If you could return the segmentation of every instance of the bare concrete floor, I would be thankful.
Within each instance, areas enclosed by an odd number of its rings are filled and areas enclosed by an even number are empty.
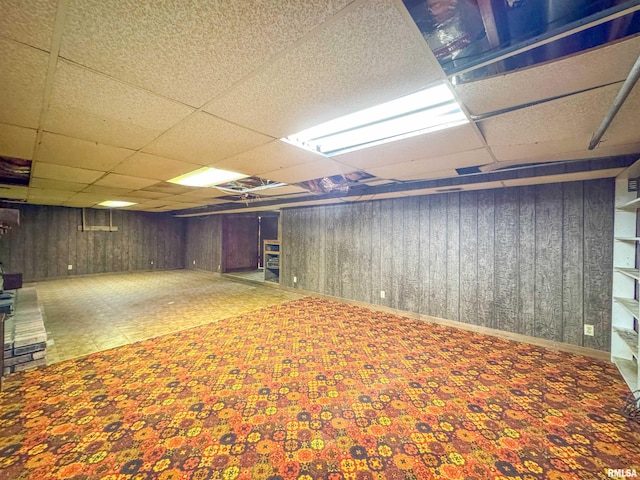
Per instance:
[[[174,270],[79,277],[33,283],[37,290],[39,302],[43,307],[49,343],[47,350],[48,364],[81,356],[234,316],[275,304],[300,298],[300,295],[256,283],[238,282],[207,272],[187,270]]]

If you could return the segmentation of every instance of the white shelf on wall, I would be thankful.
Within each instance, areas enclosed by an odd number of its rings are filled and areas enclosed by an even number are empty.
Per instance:
[[[633,393],[640,389],[640,371],[638,367],[638,358],[640,347],[640,340],[638,332],[638,322],[640,318],[640,303],[638,297],[640,290],[640,258],[638,258],[638,243],[640,239],[638,227],[638,213],[640,209],[640,198],[637,191],[629,191],[629,179],[635,179],[640,171],[640,160],[616,178],[615,189],[615,199],[614,226],[612,296],[611,360],[618,368],[622,377]],[[640,396],[640,392],[635,395]]]
[[[614,327],[613,332],[621,339],[623,343],[627,345],[632,356],[637,360],[638,358],[639,347],[638,344],[638,333],[633,330],[626,329],[622,328]]]
[[[621,305],[628,313],[636,318],[640,317],[640,304],[636,299],[630,298],[614,297],[614,301]]]
[[[639,269],[617,267],[613,269],[615,270],[614,271],[625,275],[635,280],[636,280],[640,281],[640,269]]]
[[[616,209],[620,210],[629,211],[634,211],[640,209],[640,198],[636,198],[632,200],[617,206]]]

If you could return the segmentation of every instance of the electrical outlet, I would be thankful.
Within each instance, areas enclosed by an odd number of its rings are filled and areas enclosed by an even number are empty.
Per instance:
[[[293,278],[293,282],[296,283],[297,283],[297,278],[295,275]]]
[[[68,270],[70,271],[73,270],[73,265],[69,264],[68,266]]]
[[[193,260],[193,265],[196,265],[196,260]]]
[[[584,335],[589,336],[594,336],[594,325],[590,325],[586,324],[584,326]]]
[[[380,292],[380,298],[383,298],[383,300],[386,296],[385,292],[386,291],[382,290]]]
[[[155,264],[153,263],[155,262],[151,261],[151,265]]]

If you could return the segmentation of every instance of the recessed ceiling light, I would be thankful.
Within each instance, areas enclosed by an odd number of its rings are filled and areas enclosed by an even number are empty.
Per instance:
[[[168,182],[186,186],[199,187],[208,187],[248,177],[248,175],[230,171],[206,167],[204,167],[197,170],[179,176],[169,180]]]
[[[107,207],[116,208],[126,207],[128,206],[135,205],[138,203],[123,201],[105,201],[98,204],[98,205]]]
[[[291,144],[329,157],[340,154],[447,128],[468,123],[468,119],[461,109],[447,85],[442,84],[412,94],[329,121],[282,139]]]

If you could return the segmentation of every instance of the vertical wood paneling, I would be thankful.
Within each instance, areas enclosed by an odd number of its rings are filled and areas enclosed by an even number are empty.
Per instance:
[[[562,256],[563,273],[562,310],[563,335],[562,342],[578,345],[583,345],[583,299],[584,287],[583,283],[584,241],[584,220],[583,183],[578,182],[563,184],[563,233]]]
[[[318,291],[323,293],[326,289],[326,279],[327,275],[326,266],[326,207],[319,207],[315,210],[316,214],[311,216],[311,220],[314,224],[317,240],[316,249],[312,254],[316,260],[318,265],[317,269],[318,275]]]
[[[392,286],[391,276],[392,272],[392,258],[394,254],[392,244],[392,232],[389,226],[393,224],[393,216],[392,201],[382,201],[380,204],[380,219],[381,233],[380,237],[381,247],[380,273],[381,277],[380,288],[378,292],[379,304],[383,306],[390,306],[390,297]],[[385,291],[385,298],[380,298],[380,291]]]
[[[576,343],[582,323],[596,324],[596,337],[585,340],[585,345],[607,350],[610,319],[610,277],[613,200],[613,182],[597,181],[480,191],[287,210],[282,219],[282,239],[291,239],[291,257],[286,257],[300,279],[307,275],[307,289],[333,295],[558,341]],[[323,269],[322,281],[310,279]],[[380,290],[385,290],[386,299],[379,297]]]
[[[391,266],[391,282],[390,301],[389,305],[393,308],[402,309],[402,299],[404,295],[405,277],[404,269],[405,265],[404,258],[405,254],[404,249],[404,238],[406,234],[404,222],[404,211],[405,199],[394,199],[392,202],[392,214],[391,233],[392,245]]]
[[[133,270],[129,261],[129,252],[143,252],[155,247],[155,255],[164,258],[164,268],[181,268],[184,243],[180,230],[183,222],[163,214],[144,214],[139,212],[113,211],[113,224],[118,227],[118,232],[98,231],[79,231],[78,226],[82,225],[82,209],[50,206],[23,205],[19,207],[21,214],[21,225],[16,228],[11,238],[0,239],[11,243],[9,247],[14,254],[11,259],[13,271],[22,273],[24,281],[28,281],[84,274]],[[109,226],[109,218],[107,210],[86,209],[87,226]],[[163,235],[163,241],[150,246],[141,242],[146,229],[148,237]],[[68,271],[68,265],[72,265],[73,269]],[[173,257],[180,261],[170,261]]]
[[[484,326],[495,328],[495,299],[494,295],[495,289],[495,217],[494,212],[495,206],[494,197],[495,191],[482,191],[478,193],[478,219],[477,223],[478,241],[478,251],[477,255],[478,265],[478,324]]]
[[[293,225],[290,219],[292,209],[282,209],[280,216],[281,223],[286,226],[279,233],[281,244],[280,273],[280,281],[282,285],[290,287],[292,286],[290,269],[289,264],[289,256],[288,248],[290,244],[290,236]],[[189,245],[190,241],[187,241],[187,245]]]
[[[519,282],[518,295],[518,308],[515,325],[514,332],[530,336],[534,336],[535,314],[535,229],[536,224],[535,209],[535,187],[526,186],[516,189],[519,205],[518,273]]]
[[[584,323],[594,325],[595,336],[584,336],[584,346],[601,350],[608,350],[610,346],[611,274],[613,250],[613,234],[614,184],[611,178],[584,182],[584,230],[585,234],[584,247]]]
[[[382,288],[382,247],[381,238],[382,234],[381,201],[368,202],[371,206],[371,215],[369,227],[369,235],[371,239],[371,302],[376,305],[380,305],[380,297],[379,293]]]
[[[478,263],[477,259],[478,245],[477,229],[478,205],[478,192],[461,192],[460,197],[460,311],[459,320],[466,323],[477,324],[478,318]]]
[[[352,271],[355,266],[353,260],[352,250],[354,247],[353,236],[354,230],[352,209],[349,204],[344,206],[340,206],[336,209],[338,216],[338,225],[336,229],[336,234],[338,241],[338,260],[337,271],[339,271],[339,285],[338,296],[346,298],[353,298],[353,292]]]
[[[418,197],[409,197],[405,202],[403,225],[404,240],[403,249],[403,269],[404,279],[402,287],[402,294],[400,301],[399,308],[403,310],[418,312],[420,308],[421,289],[419,260],[420,258],[420,201]]]
[[[447,293],[446,318],[454,320],[459,320],[460,300],[460,197],[459,193],[451,193],[446,195],[447,203],[447,252],[446,256],[447,284]]]
[[[419,220],[420,238],[418,264],[420,287],[420,303],[418,312],[425,315],[429,315],[430,299],[431,291],[429,263],[430,257],[430,197],[428,196],[419,197]]]
[[[32,244],[31,249],[34,259],[33,278],[46,278],[48,274],[49,250],[49,237],[46,226],[48,225],[49,217],[49,207],[35,208],[35,218],[32,227]]]
[[[514,331],[517,314],[518,294],[518,246],[519,242],[518,235],[519,231],[518,216],[518,200],[513,191],[504,189],[495,191],[495,278],[496,328],[507,331]]]
[[[535,304],[536,315],[534,333],[536,337],[557,341],[562,341],[562,221],[563,217],[562,206],[562,185],[558,184],[536,185],[536,249]]]
[[[447,312],[447,274],[446,270],[447,266],[447,199],[446,195],[433,195],[430,200],[430,228],[429,263],[430,267],[429,276],[430,291],[429,314],[438,317],[446,318]]]

